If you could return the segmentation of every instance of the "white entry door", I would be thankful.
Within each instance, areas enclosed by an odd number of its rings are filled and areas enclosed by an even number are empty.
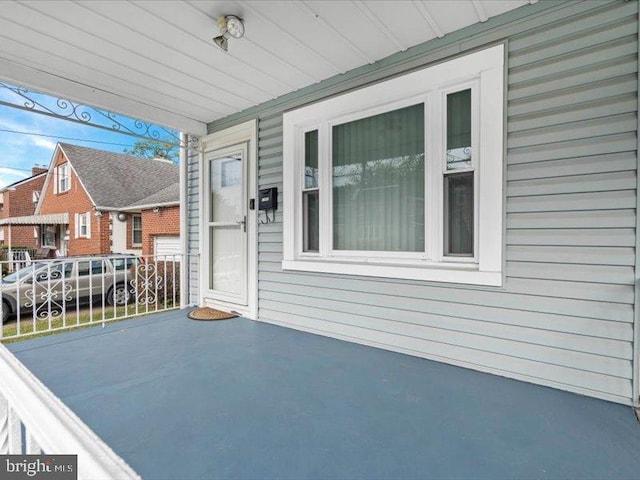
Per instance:
[[[247,142],[208,152],[205,156],[205,161],[208,172],[208,236],[208,274],[207,282],[210,298],[241,307],[248,305],[248,283],[247,188]]]

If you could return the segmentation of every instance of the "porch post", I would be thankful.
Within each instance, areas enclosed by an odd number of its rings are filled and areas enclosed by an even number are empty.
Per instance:
[[[12,252],[12,228],[11,224],[8,224],[8,241],[7,260],[9,261],[8,265],[9,267],[9,271],[13,271],[13,264],[12,259],[13,261]]]

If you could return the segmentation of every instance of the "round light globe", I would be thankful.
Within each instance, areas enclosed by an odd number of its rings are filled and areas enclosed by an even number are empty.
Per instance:
[[[229,34],[230,35],[235,38],[241,38],[244,34],[244,26],[242,20],[238,17],[232,15],[226,16],[226,27]]]

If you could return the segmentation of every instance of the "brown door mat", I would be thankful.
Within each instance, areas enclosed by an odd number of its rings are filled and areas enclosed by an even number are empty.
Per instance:
[[[239,316],[232,313],[228,313],[208,307],[203,307],[192,311],[187,314],[188,318],[195,320],[205,321],[220,320],[228,319],[233,318]]]

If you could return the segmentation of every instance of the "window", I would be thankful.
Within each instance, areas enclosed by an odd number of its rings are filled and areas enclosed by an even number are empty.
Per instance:
[[[284,114],[284,269],[490,285],[502,285],[502,267],[503,46],[496,46]]]
[[[142,245],[142,219],[141,215],[132,215],[132,245]]]
[[[91,238],[91,224],[90,226],[91,218],[91,212],[85,212],[87,213],[75,214],[75,238]]]
[[[41,233],[41,247],[45,248],[49,248],[56,249],[56,227],[51,225],[42,225],[40,229]]]
[[[56,193],[63,193],[69,191],[71,187],[70,171],[68,162],[65,162],[57,167],[55,171],[56,181],[54,187],[56,187]]]
[[[221,170],[220,174],[221,182],[221,187],[231,187],[236,186],[241,184],[242,174],[242,164],[241,159],[237,158],[232,158],[232,159],[221,162]]]

